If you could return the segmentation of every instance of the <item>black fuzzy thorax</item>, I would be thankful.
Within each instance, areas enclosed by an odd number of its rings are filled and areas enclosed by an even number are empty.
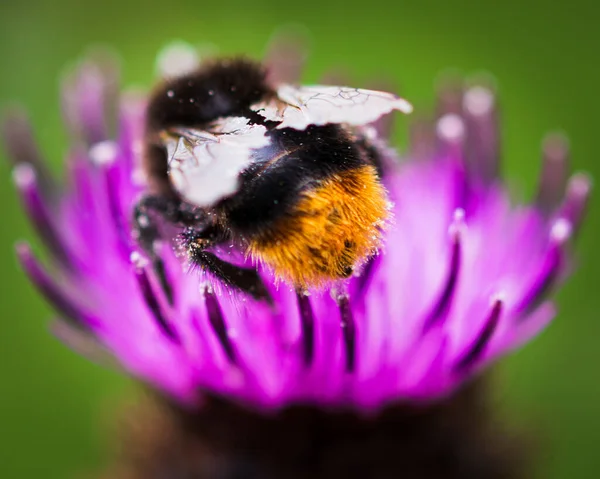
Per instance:
[[[207,63],[194,72],[165,81],[153,92],[147,111],[147,126],[150,131],[158,131],[178,126],[183,127],[201,127],[221,117],[232,116],[244,116],[251,105],[269,97],[273,92],[266,82],[265,73],[260,64],[244,59],[226,59]]]
[[[161,131],[176,127],[188,127],[202,130],[211,122],[219,118],[230,116],[257,116],[250,113],[250,106],[275,94],[265,80],[265,72],[260,64],[243,58],[236,59],[223,59],[205,63],[196,70],[185,75],[166,80],[157,86],[151,95],[146,111],[146,120],[144,166],[152,193],[175,197],[176,193],[169,182],[167,153],[158,136]]]
[[[192,411],[159,401],[128,411],[120,465],[108,477],[115,479],[420,479],[515,479],[529,477],[524,471],[522,441],[509,433],[490,413],[483,388],[478,385],[472,385],[441,402],[425,406],[398,405],[389,407],[376,417],[367,418],[348,412],[325,411],[310,407],[291,407],[277,414],[265,415],[247,410],[217,398],[209,398],[201,410]]]

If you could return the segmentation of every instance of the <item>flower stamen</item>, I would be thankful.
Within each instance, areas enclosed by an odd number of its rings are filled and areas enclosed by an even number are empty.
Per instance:
[[[102,163],[100,166],[107,196],[107,205],[113,225],[114,224],[119,248],[124,258],[130,257],[131,251],[130,243],[126,229],[126,225],[124,221],[124,215],[121,206],[121,200],[118,187],[120,179],[119,176],[119,169],[113,168],[111,163]]]
[[[373,276],[376,271],[379,264],[381,260],[381,254],[377,254],[373,256],[365,263],[356,279],[357,285],[354,291],[355,296],[361,297],[367,289],[371,282]]]
[[[49,199],[45,198],[38,181],[38,176],[32,164],[25,163],[18,163],[13,170],[13,180],[19,192],[23,205],[28,214],[34,227],[53,257],[57,260],[60,265],[73,269],[73,262],[74,258],[67,253],[68,249],[62,240],[58,232],[54,222],[52,213],[49,209]]]
[[[552,214],[561,201],[564,190],[568,172],[569,153],[568,142],[562,135],[556,134],[551,134],[544,140],[542,148],[542,169],[539,181],[536,204],[542,212],[548,215]]]
[[[452,243],[452,248],[451,252],[447,278],[441,293],[432,310],[423,325],[423,334],[445,318],[450,308],[460,271],[462,253],[461,240],[461,233],[464,226],[464,209],[455,210],[453,222],[450,227],[450,232]]]
[[[137,268],[135,274],[138,281],[138,284],[146,303],[160,329],[168,338],[177,343],[181,342],[179,336],[174,328],[167,319],[164,313],[157,295],[155,288],[153,288],[145,268]]]
[[[213,291],[207,288],[204,292],[205,304],[210,324],[229,361],[234,364],[237,362],[235,349],[227,332],[227,326],[218,300]]]
[[[297,293],[298,308],[301,323],[302,335],[302,354],[304,365],[308,368],[312,363],[314,356],[314,314],[309,297],[301,292]]]
[[[21,243],[16,245],[16,251],[18,259],[23,269],[29,278],[38,290],[55,309],[59,311],[66,320],[71,324],[80,329],[86,330],[97,325],[98,322],[96,318],[79,307],[44,269],[32,253],[30,246],[26,243]]]
[[[571,236],[572,226],[567,220],[561,218],[555,221],[551,228],[550,235],[550,246],[546,256],[540,269],[540,274],[535,278],[531,287],[527,289],[527,292],[515,310],[520,314],[519,318],[524,319],[542,303],[559,279],[565,262],[565,244]]]
[[[558,216],[569,221],[573,228],[574,232],[578,230],[585,213],[587,207],[591,186],[591,180],[585,173],[577,173],[570,178],[567,185],[565,197]]]
[[[502,311],[504,302],[502,298],[496,296],[493,300],[492,307],[481,332],[476,340],[471,347],[458,362],[454,368],[459,372],[464,372],[468,369],[480,359],[486,347],[489,343],[498,325]]]
[[[342,330],[343,337],[346,356],[346,372],[350,373],[354,372],[356,364],[356,326],[352,312],[348,295],[342,295],[337,300],[340,313],[340,323]]]
[[[7,156],[14,166],[22,164],[30,164],[38,174],[38,180],[42,195],[47,200],[53,203],[60,192],[58,186],[54,177],[48,168],[44,157],[38,149],[29,119],[25,113],[19,109],[15,109],[7,114],[2,124],[2,139],[7,151]]]
[[[499,157],[500,153],[497,121],[496,102],[493,92],[485,86],[478,85],[470,88],[465,92],[463,99],[463,112],[466,124],[466,134],[465,159],[469,169],[477,178],[483,179],[485,183],[491,183],[498,175]]]

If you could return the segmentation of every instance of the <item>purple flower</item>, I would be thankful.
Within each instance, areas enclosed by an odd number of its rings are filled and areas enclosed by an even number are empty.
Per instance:
[[[115,76],[100,65],[92,62],[84,64],[64,89],[64,112],[74,139],[67,160],[67,182],[59,187],[46,171],[25,118],[16,115],[6,126],[7,145],[15,161],[14,179],[27,212],[50,253],[48,269],[36,259],[27,243],[16,248],[26,274],[66,321],[57,323],[55,330],[69,344],[87,354],[110,353],[129,372],[187,404],[200,403],[205,392],[263,409],[276,409],[296,402],[369,411],[395,401],[432,399],[448,393],[497,358],[537,335],[556,314],[548,295],[569,270],[569,243],[580,223],[591,183],[585,175],[574,175],[566,182],[566,145],[554,136],[545,143],[543,169],[537,201],[531,205],[513,205],[498,175],[498,137],[494,94],[484,86],[474,86],[456,95],[443,95],[434,127],[421,125],[415,132],[407,159],[399,163],[390,149],[385,181],[393,203],[394,222],[387,233],[384,249],[342,290],[298,295],[291,287],[277,283],[258,266],[274,300],[274,307],[226,289],[201,272],[190,272],[167,242],[160,249],[175,300],[171,306],[132,236],[131,209],[144,188],[139,171],[145,99],[128,93],[119,100],[116,135],[110,135],[111,111],[116,102]],[[383,142],[385,124],[372,125],[375,141]]]

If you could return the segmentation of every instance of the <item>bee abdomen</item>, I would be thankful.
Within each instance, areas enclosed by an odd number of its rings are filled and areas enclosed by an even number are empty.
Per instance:
[[[256,235],[249,245],[249,253],[271,267],[277,276],[300,287],[322,286],[326,283],[351,276],[356,268],[377,252],[381,242],[384,227],[388,218],[387,194],[379,181],[375,167],[367,164],[335,174],[321,182],[320,186],[304,191],[294,208],[284,217],[277,221],[263,234]]]

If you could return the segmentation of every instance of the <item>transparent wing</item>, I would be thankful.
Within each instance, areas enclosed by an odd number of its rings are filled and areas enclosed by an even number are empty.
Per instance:
[[[303,86],[297,87],[285,84],[278,88],[277,93],[279,101],[257,107],[256,111],[268,120],[281,122],[276,128],[292,128],[303,131],[309,124],[322,125],[332,123],[343,123],[355,126],[365,125],[373,122],[382,116],[395,110],[407,113],[413,111],[410,103],[394,94],[378,91],[336,86]]]
[[[169,164],[169,174],[173,185],[183,198],[193,204],[202,207],[212,206],[220,200],[235,193],[238,189],[239,175],[252,162],[252,151],[269,145],[269,139],[265,136],[266,128],[260,125],[250,125],[248,119],[240,117],[230,117],[217,122],[207,131],[179,128],[165,132],[163,140],[168,152]]]

